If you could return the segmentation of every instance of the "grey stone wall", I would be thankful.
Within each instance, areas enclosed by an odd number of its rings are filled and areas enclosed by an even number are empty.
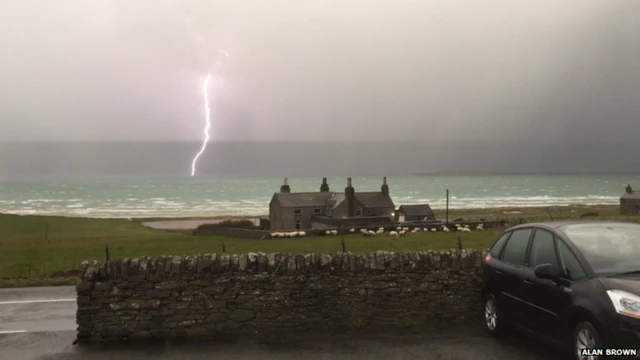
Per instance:
[[[272,334],[281,332],[313,330],[383,329],[414,327],[438,321],[480,318],[482,309],[480,297],[481,264],[486,252],[464,251],[401,253],[378,252],[367,254],[274,254],[252,253],[239,255],[211,254],[189,257],[170,257],[126,259],[104,263],[83,262],[81,282],[77,286],[77,330],[78,341],[108,341],[139,337],[154,337],[161,338],[207,334]]]

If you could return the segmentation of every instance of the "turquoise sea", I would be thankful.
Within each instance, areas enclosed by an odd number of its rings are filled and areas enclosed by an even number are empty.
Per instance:
[[[0,213],[103,217],[161,217],[194,216],[259,215],[268,214],[268,204],[274,192],[278,192],[283,178],[189,178],[108,179],[98,180],[0,181]],[[549,175],[545,176],[517,175],[476,176],[388,176],[391,195],[397,207],[403,204],[427,203],[436,208],[444,208],[446,189],[450,189],[450,208],[483,208],[513,206],[517,207],[580,204],[617,204],[627,184],[640,184],[640,175]],[[290,177],[289,182],[292,192],[303,191],[318,191],[321,182],[321,178],[302,178]],[[382,177],[353,177],[353,184],[357,191],[377,191],[382,183]],[[346,178],[327,178],[332,191],[343,191],[346,184]]]

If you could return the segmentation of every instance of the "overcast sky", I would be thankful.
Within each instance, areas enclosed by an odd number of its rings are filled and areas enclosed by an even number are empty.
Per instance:
[[[394,140],[464,138],[498,140],[508,136],[551,140],[625,137],[635,143],[640,135],[640,1],[480,0],[274,0],[180,1],[158,0],[8,0],[0,2],[0,140],[202,140],[204,123],[203,80],[223,48],[231,55],[223,61],[210,89],[213,120],[212,140],[300,140],[387,139]]]

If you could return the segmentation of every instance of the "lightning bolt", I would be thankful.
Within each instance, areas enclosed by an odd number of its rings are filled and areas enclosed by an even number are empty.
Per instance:
[[[209,85],[211,78],[212,74],[210,72],[204,80],[203,90],[205,109],[205,121],[206,123],[204,131],[205,138],[203,142],[202,146],[200,150],[193,159],[192,164],[191,177],[195,176],[196,168],[196,164],[198,159],[205,150],[210,137],[209,133],[211,125],[210,116],[209,97],[208,93]]]
[[[213,67],[213,68],[207,75],[204,81],[202,89],[203,90],[203,94],[205,110],[205,118],[204,139],[200,150],[193,159],[191,170],[191,177],[195,176],[197,160],[203,154],[210,139],[210,135],[209,133],[211,126],[211,110],[209,104],[209,89],[211,80],[214,72],[220,68],[222,64],[220,57]],[[207,45],[203,38],[196,33],[195,36],[196,40],[205,45]],[[224,50],[220,50],[217,52],[225,57],[229,57],[229,53]],[[192,20],[188,15],[187,18],[188,25],[192,30]]]

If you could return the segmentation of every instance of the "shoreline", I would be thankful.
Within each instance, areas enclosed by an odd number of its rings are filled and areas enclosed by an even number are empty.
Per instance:
[[[449,213],[451,216],[472,214],[480,214],[489,217],[497,217],[495,216],[510,217],[520,215],[547,213],[568,210],[573,213],[582,210],[598,210],[610,212],[614,212],[619,209],[619,204],[566,204],[568,205],[530,206],[510,206],[470,208],[449,208]],[[269,213],[258,215],[239,215],[185,216],[121,217],[92,217],[72,215],[38,214],[20,214],[0,212],[0,215],[26,216],[41,217],[60,217],[80,219],[111,220],[125,220],[140,223],[165,222],[172,221],[213,221],[218,222],[232,220],[250,220],[269,219]],[[431,208],[438,218],[443,218],[446,212],[446,208]]]

